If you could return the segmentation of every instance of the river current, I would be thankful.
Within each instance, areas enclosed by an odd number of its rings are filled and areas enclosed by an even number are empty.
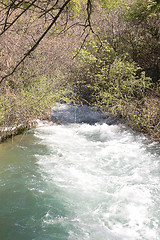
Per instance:
[[[0,240],[160,240],[160,152],[159,145],[152,142],[144,136],[133,132],[123,125],[110,119],[106,120],[100,113],[93,113],[87,107],[81,114],[78,108],[72,108],[68,105],[63,105],[54,109],[53,120],[57,123],[42,122],[33,130],[28,132],[23,135],[17,136],[0,145]]]

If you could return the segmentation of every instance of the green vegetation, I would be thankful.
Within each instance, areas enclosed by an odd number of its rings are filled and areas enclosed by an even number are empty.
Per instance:
[[[160,17],[159,1],[148,0],[114,1],[107,0],[67,1],[51,1],[47,3],[43,1],[16,1],[1,1],[0,6],[1,23],[0,68],[1,75],[0,102],[0,122],[1,128],[22,125],[28,126],[36,118],[45,119],[55,102],[60,101],[85,103],[99,108],[103,111],[109,111],[111,115],[118,115],[133,128],[148,134],[154,139],[160,140],[160,37]]]
[[[159,84],[159,83],[154,84],[151,78],[146,76],[145,72],[127,55],[120,58],[108,44],[107,42],[104,42],[101,51],[97,45],[96,47],[92,42],[82,51],[79,57],[82,64],[81,68],[75,69],[71,74],[73,81],[73,86],[76,92],[82,97],[83,101],[90,103],[104,111],[109,111],[111,115],[119,115],[131,126],[138,130],[149,134],[155,137],[159,134],[157,126],[158,126],[160,117],[160,112],[158,94],[156,96],[154,87],[158,90],[155,86]],[[79,81],[73,80],[79,78]],[[78,78],[74,78],[76,74]]]

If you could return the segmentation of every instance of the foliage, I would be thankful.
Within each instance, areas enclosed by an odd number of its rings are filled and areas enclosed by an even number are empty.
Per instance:
[[[153,15],[152,9],[156,4],[156,2],[152,0],[135,0],[131,5],[127,7],[127,10],[124,15],[126,20],[129,21],[145,21],[150,17]]]
[[[42,119],[50,113],[51,106],[57,101],[61,101],[62,99],[66,101],[68,100],[66,96],[69,94],[69,90],[66,89],[66,83],[62,81],[61,76],[57,74],[57,76],[50,79],[45,77],[45,76],[38,79],[32,79],[32,83],[25,87],[23,80],[19,78],[18,85],[13,89],[9,86],[5,87],[1,92],[0,105],[1,105],[0,114],[0,123],[1,127],[13,126],[17,126],[23,123],[25,126],[35,119]],[[61,86],[59,83],[61,80]]]
[[[72,85],[84,101],[88,102],[104,111],[109,111],[113,115],[119,115],[129,123],[132,126],[137,129],[150,134],[150,135],[154,136],[156,135],[155,130],[159,125],[160,107],[157,100],[153,96],[152,90],[154,85],[151,78],[146,76],[145,72],[133,61],[127,53],[122,55],[117,54],[107,41],[102,42],[102,46],[100,48],[99,44],[92,40],[92,42],[89,42],[86,47],[79,55],[79,61],[81,65],[80,71],[77,72],[80,77],[79,81],[77,76]],[[71,78],[74,79],[77,69],[72,70]]]
[[[160,21],[160,14],[158,10],[158,7],[153,10],[153,6],[158,6],[155,1],[151,0],[147,0],[143,1],[141,0],[137,0],[127,7],[127,11],[121,13],[121,18],[123,15],[122,21],[125,22],[125,29],[121,33],[120,40],[121,44],[119,46],[121,50],[126,51],[130,54],[131,58],[136,62],[143,68],[147,75],[149,75],[154,81],[158,81],[160,77],[160,64],[159,60],[160,44],[159,45],[160,37],[159,27]],[[123,46],[125,47],[123,50]]]
[[[159,27],[160,21],[159,14],[159,0],[132,0],[128,1],[124,0],[115,1],[105,0],[83,0],[47,1],[30,0],[26,2],[22,0],[11,1],[7,0],[0,2],[0,15],[1,19],[0,32],[0,72],[1,76],[0,85],[0,123],[1,127],[12,126],[16,126],[22,123],[26,124],[31,120],[44,117],[51,107],[56,101],[75,102],[87,103],[99,107],[104,111],[108,111],[112,114],[118,114],[131,125],[144,132],[148,133],[155,138],[160,138],[160,107],[159,103],[160,87],[160,69],[159,54],[160,50]],[[72,55],[74,51],[74,59]]]

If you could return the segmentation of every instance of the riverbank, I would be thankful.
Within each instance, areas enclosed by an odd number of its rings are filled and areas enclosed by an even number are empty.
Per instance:
[[[66,124],[47,124],[39,123],[35,130],[23,136],[17,136],[14,141],[7,141],[7,143],[0,145],[0,175],[1,191],[0,204],[1,208],[0,215],[1,223],[0,240],[7,240],[35,239],[52,240],[58,239],[69,240],[80,240],[84,239],[95,240],[111,240],[116,239],[141,240],[160,239],[160,234],[158,226],[160,205],[159,206],[160,186],[159,166],[160,156],[160,150],[158,146],[149,142],[142,134],[136,134],[121,124],[109,125],[107,123],[90,125],[86,123],[72,123],[72,116],[67,114],[69,109],[66,109],[66,117],[70,123]],[[90,121],[90,115],[87,108],[84,116],[89,115],[88,123]],[[99,122],[99,114],[96,121]]]
[[[0,128],[0,143],[1,143],[8,139],[8,138],[12,138],[14,136],[22,134],[26,131],[36,126],[37,124],[37,120],[34,120],[27,123],[24,123],[20,124],[17,126],[4,127]]]
[[[105,123],[109,125],[113,125],[121,123],[133,130],[137,132],[142,133],[148,137],[151,141],[155,141],[159,142],[160,140],[159,136],[160,132],[159,128],[160,126],[160,121],[157,121],[157,115],[152,112],[144,125],[143,115],[137,122],[135,118],[136,117],[132,118],[128,110],[128,115],[123,116],[119,114],[113,116],[113,115],[106,110],[104,114],[99,110],[95,110],[96,114],[96,120],[95,115],[93,111],[94,107],[91,107],[87,105],[57,104],[52,108],[51,113],[45,114],[38,119],[31,120],[25,123],[20,124],[17,126],[5,126],[0,128],[0,143],[12,137],[17,135],[22,134],[26,131],[38,125],[39,120],[46,120],[57,124],[80,123],[88,123],[92,125],[96,123],[97,119],[100,124]],[[154,128],[150,126],[151,122],[153,126],[154,121]],[[138,114],[137,117],[138,120]]]

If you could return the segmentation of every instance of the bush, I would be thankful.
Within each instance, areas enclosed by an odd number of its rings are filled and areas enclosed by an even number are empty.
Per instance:
[[[106,40],[101,48],[95,42],[89,43],[79,56],[79,61],[80,65],[72,72],[71,77],[74,90],[82,98],[87,102],[99,108],[103,111],[109,111],[113,115],[121,115],[129,125],[139,130],[149,134],[153,137],[156,138],[160,137],[160,123],[159,125],[160,109],[158,98],[154,97],[154,93],[153,89],[154,85],[151,78],[147,77],[145,73],[127,54],[121,56],[118,56]]]

